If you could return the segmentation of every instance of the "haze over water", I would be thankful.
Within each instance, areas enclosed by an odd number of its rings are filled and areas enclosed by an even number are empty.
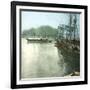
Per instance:
[[[58,77],[63,76],[65,71],[63,70],[65,69],[64,64],[63,56],[59,54],[58,53],[58,49],[55,47],[54,43],[26,43],[28,42],[24,39],[22,39],[22,53],[21,57],[22,55],[21,66],[22,64],[21,71],[21,78],[31,78],[46,77]]]

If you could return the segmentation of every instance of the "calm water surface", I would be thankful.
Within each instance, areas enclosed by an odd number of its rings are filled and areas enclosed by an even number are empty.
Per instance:
[[[58,47],[55,47],[54,43],[27,43],[27,40],[23,39],[22,40],[22,48],[21,59],[22,57],[21,62],[21,78],[32,78],[47,77],[60,77],[64,76],[67,71],[68,71],[67,67],[67,63],[65,62],[64,58],[61,53],[61,51],[56,48]],[[68,66],[68,68],[73,68],[69,66]]]

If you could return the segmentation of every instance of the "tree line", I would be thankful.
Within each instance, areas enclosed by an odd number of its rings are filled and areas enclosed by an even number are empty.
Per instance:
[[[44,26],[41,26],[37,28],[32,28],[28,30],[24,30],[22,34],[22,37],[29,38],[29,37],[33,37],[34,39],[34,37],[45,38],[53,38],[57,37],[57,34],[58,30],[52,27],[47,25],[42,25]]]

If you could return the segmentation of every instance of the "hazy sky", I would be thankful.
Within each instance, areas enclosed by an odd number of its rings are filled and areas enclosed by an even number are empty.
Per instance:
[[[32,28],[32,27],[36,28],[42,25],[49,25],[53,27],[57,28],[59,24],[67,24],[68,25],[69,18],[68,17],[69,14],[67,13],[57,13],[53,12],[55,13],[51,12],[43,12],[29,11],[23,11],[21,12],[22,18],[21,17],[22,21],[22,30],[26,30]],[[78,23],[78,25],[80,20],[79,19],[80,19],[79,16],[78,14]]]

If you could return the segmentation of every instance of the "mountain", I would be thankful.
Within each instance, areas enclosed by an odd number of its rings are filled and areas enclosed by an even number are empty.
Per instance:
[[[22,33],[22,37],[26,38],[31,37],[41,37],[46,38],[44,37],[50,38],[48,37],[55,38],[57,35],[57,29],[54,28],[50,26],[46,25],[45,26],[41,26],[37,28],[32,28],[28,30],[24,30]]]

